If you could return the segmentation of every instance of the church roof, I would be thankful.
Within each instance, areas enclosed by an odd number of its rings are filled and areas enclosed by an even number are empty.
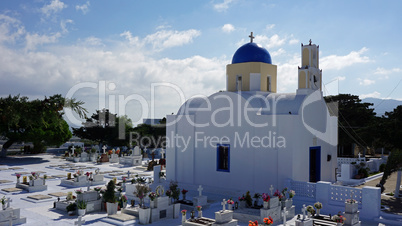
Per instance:
[[[253,91],[244,91],[242,92],[219,92],[214,94],[207,98],[196,97],[188,100],[182,105],[177,114],[180,115],[187,115],[185,114],[193,115],[202,107],[205,112],[210,106],[209,100],[211,102],[215,101],[214,100],[213,96],[220,95],[226,95],[230,98],[235,100],[239,94],[243,100],[247,101],[249,110],[254,109],[262,115],[298,115],[301,106],[306,96],[301,94],[291,93],[282,94],[265,92]],[[273,107],[274,103],[276,105],[274,111]],[[232,102],[236,104],[237,100]],[[235,106],[234,109],[238,109]]]
[[[260,62],[265,63],[272,64],[272,62],[271,57],[268,51],[260,45],[252,42],[250,42],[240,47],[235,53],[232,59],[232,64],[240,63],[253,62]]]

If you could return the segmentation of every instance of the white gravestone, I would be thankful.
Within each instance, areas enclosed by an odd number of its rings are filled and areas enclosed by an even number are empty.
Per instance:
[[[107,148],[105,145],[101,148],[103,149],[103,153],[104,155]]]
[[[193,205],[196,206],[203,206],[207,205],[207,197],[202,195],[203,188],[200,184],[197,190],[199,192],[199,196],[195,197],[193,197]]]
[[[285,206],[282,212],[283,218],[283,226],[286,226],[286,216],[288,213],[288,211],[286,211],[286,207]]]

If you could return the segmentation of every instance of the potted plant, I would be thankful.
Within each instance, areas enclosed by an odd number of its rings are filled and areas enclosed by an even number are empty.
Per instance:
[[[308,216],[309,218],[315,214],[315,210],[313,206],[310,205],[306,207],[308,214]]]
[[[255,193],[253,197],[255,199],[254,202],[254,207],[257,207],[258,205],[259,199],[261,196],[261,194],[257,193]]]
[[[77,207],[77,205],[74,201],[73,203],[71,203],[68,205],[67,205],[66,209],[68,213],[70,216],[74,215],[75,211]]]
[[[17,184],[20,184],[20,180],[21,174],[17,173],[16,175],[17,179]]]
[[[140,208],[144,208],[144,200],[143,200],[146,195],[150,190],[148,186],[144,184],[138,184],[134,187],[136,187],[136,192],[134,193],[140,200]]]
[[[106,208],[108,215],[113,215],[117,213],[118,205],[116,201],[115,192],[115,184],[113,180],[110,180],[108,184],[107,183],[107,188],[103,195],[103,198],[106,204]]]
[[[186,200],[186,193],[189,191],[185,189],[182,189],[181,194],[182,192],[183,197],[183,201]]]
[[[269,204],[270,198],[270,196],[268,194],[264,193],[262,194],[263,204],[263,208],[266,209],[270,208]]]
[[[202,218],[202,206],[196,206],[196,208],[198,212],[198,218]]]
[[[174,215],[173,213],[173,218],[178,218],[180,213],[180,203],[177,203],[180,195],[180,188],[178,188],[178,182],[176,181],[171,181],[169,185],[169,189],[171,192],[171,196],[174,201],[173,204],[173,209]]]
[[[87,202],[83,200],[79,200],[78,202],[77,200],[78,215],[81,216],[85,215],[87,204]]]
[[[182,215],[182,222],[183,224],[186,220],[186,216],[187,210],[184,209],[181,211]]]
[[[317,201],[314,205],[314,207],[318,210],[316,212],[318,217],[320,214],[320,209],[322,209],[322,203],[318,202]]]
[[[248,208],[252,207],[252,199],[249,191],[247,191],[245,198],[246,203],[247,207],[250,207]]]
[[[244,194],[240,197],[238,197],[238,199],[240,203],[239,208],[245,208],[246,204],[246,202]]]
[[[126,208],[127,204],[127,202],[128,200],[126,195],[121,195],[120,202],[120,208]]]

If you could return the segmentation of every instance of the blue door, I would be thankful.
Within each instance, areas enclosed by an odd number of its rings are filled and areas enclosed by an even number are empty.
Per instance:
[[[315,147],[310,147],[309,160],[309,181],[311,182],[315,182],[320,181],[320,177],[321,161],[321,147],[319,146]]]

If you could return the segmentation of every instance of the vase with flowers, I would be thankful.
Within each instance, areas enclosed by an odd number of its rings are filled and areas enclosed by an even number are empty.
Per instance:
[[[196,208],[198,212],[198,218],[202,218],[202,206],[196,206]]]
[[[231,197],[227,202],[228,206],[228,210],[233,210],[233,206],[234,202]]]
[[[263,204],[263,208],[265,209],[269,209],[270,207],[270,196],[268,194],[264,193],[262,194]]]
[[[356,213],[358,210],[358,204],[357,200],[353,199],[346,199],[345,204],[345,212],[348,213]]]
[[[186,200],[186,194],[188,191],[189,190],[182,189],[181,194],[182,192],[183,197],[183,201]]]
[[[337,223],[337,226],[339,226],[343,225],[346,220],[347,219],[343,216],[342,216],[340,212],[338,214],[333,216],[332,219],[333,221]]]
[[[186,220],[186,216],[187,210],[184,209],[181,211],[182,215],[182,222],[183,224]]]
[[[20,184],[20,180],[21,174],[17,173],[16,174],[17,180],[17,184]]]

